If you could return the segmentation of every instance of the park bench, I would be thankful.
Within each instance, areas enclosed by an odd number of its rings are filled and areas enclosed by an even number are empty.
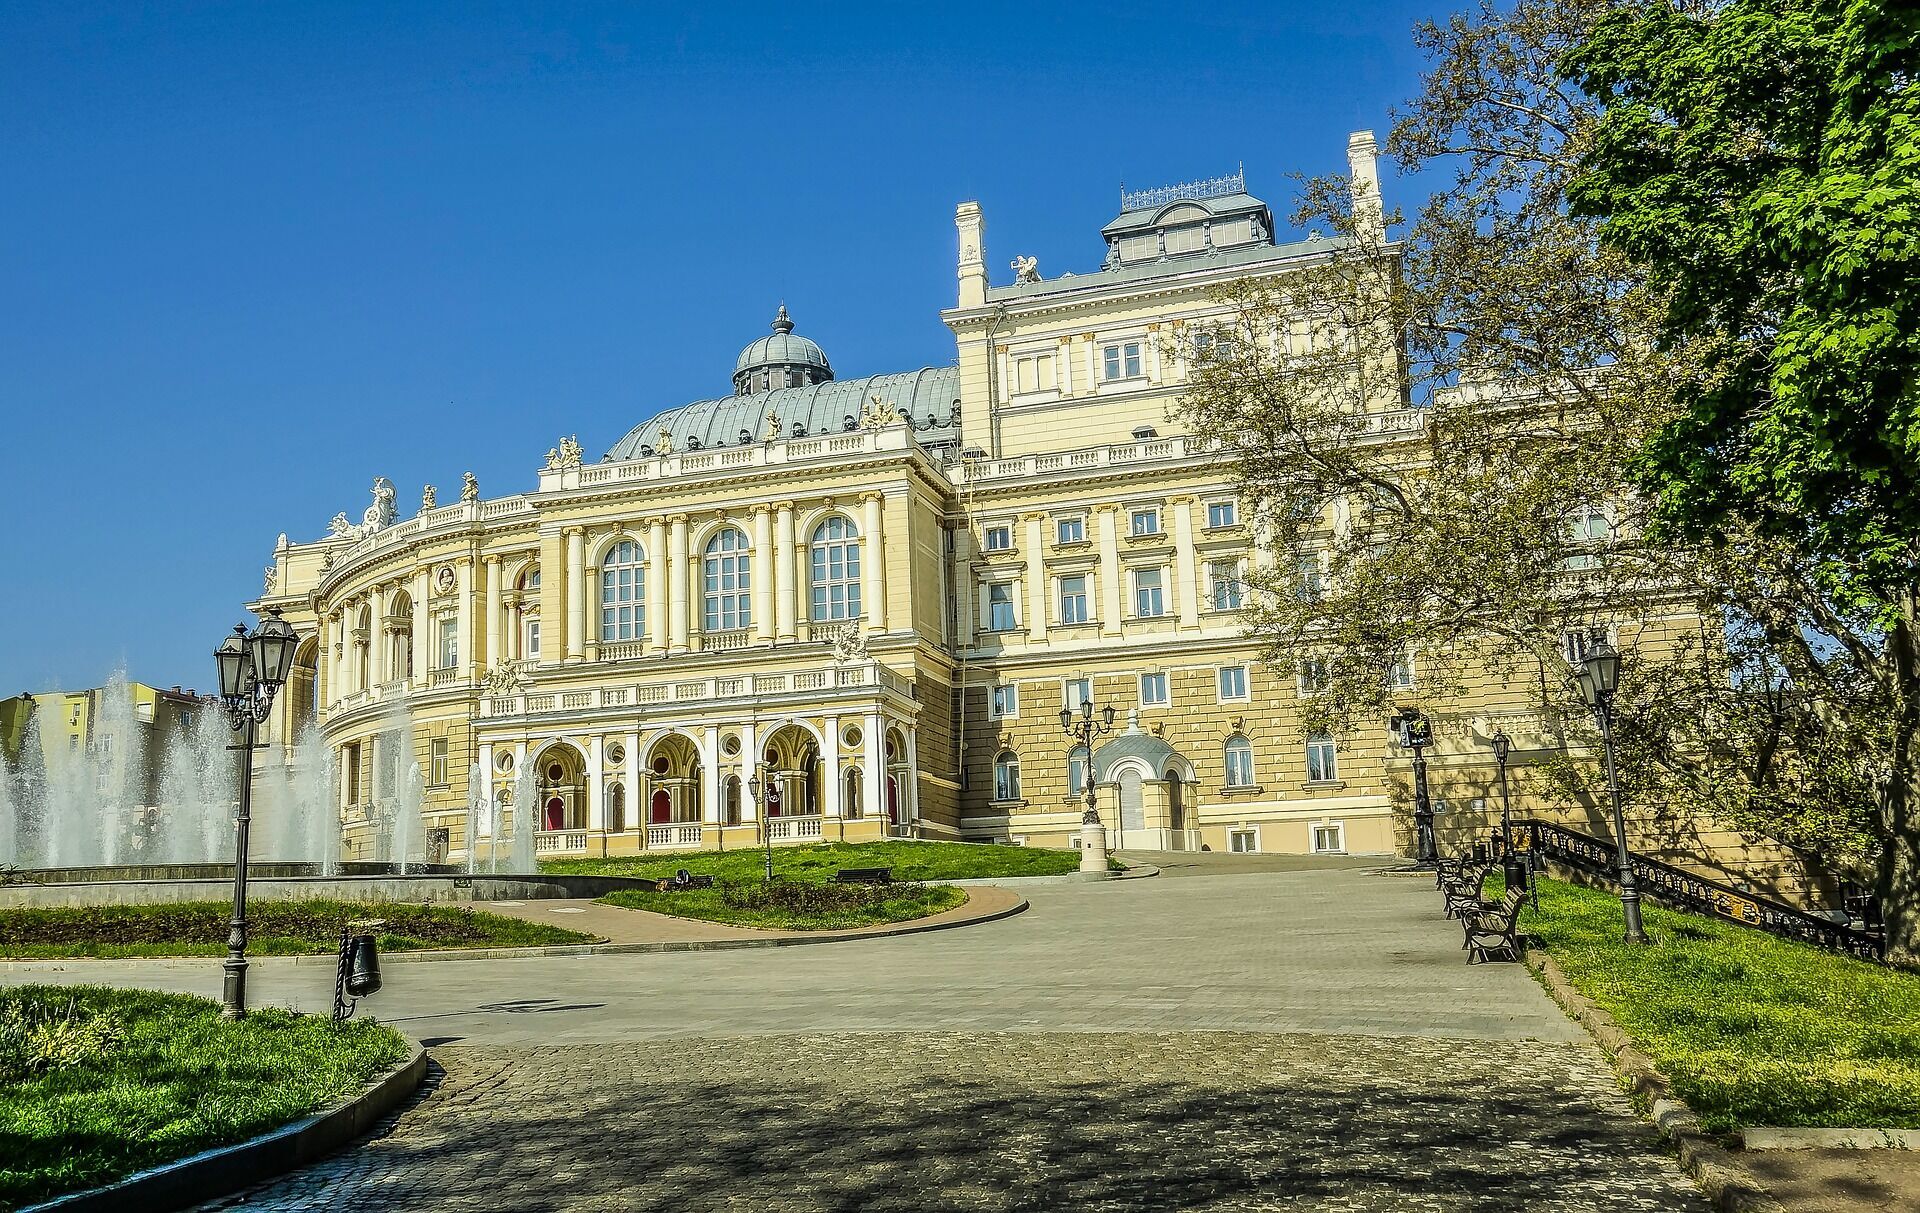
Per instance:
[[[890,867],[877,867],[875,868],[847,868],[839,869],[834,876],[833,883],[885,885],[894,883]]]
[[[710,875],[695,875],[684,869],[680,869],[671,877],[656,883],[656,891],[682,891],[696,889],[709,889],[714,887],[714,878]]]
[[[1523,903],[1523,894],[1518,890],[1509,890],[1497,905],[1468,911],[1461,915],[1470,964],[1484,961],[1497,952],[1517,961],[1519,957],[1516,932],[1518,919]]]
[[[1436,861],[1436,888],[1444,891],[1449,882],[1460,878],[1468,859],[1464,856],[1456,858],[1439,857]]]
[[[1451,882],[1443,889],[1446,914],[1451,917],[1460,917],[1469,911],[1487,908],[1483,902],[1484,887],[1493,870],[1490,865],[1475,867],[1466,871],[1459,880]]]

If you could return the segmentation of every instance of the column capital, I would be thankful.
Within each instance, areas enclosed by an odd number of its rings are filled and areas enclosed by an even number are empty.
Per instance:
[[[753,516],[757,517],[769,514],[773,508],[769,503],[757,503],[752,505],[750,511]]]
[[[859,499],[863,504],[870,504],[884,501],[885,495],[877,491],[869,491],[861,493]]]
[[[484,564],[492,568],[497,568],[504,563],[505,557],[499,554],[485,554],[482,558]]]
[[[1186,505],[1190,506],[1198,500],[1198,495],[1193,493],[1184,493],[1175,495],[1169,498],[1170,503],[1176,505]]]
[[[672,524],[685,525],[689,519],[688,513],[684,512],[677,512],[667,516],[666,521]]]
[[[1044,521],[1047,516],[1046,512],[1038,510],[1029,510],[1020,514],[1020,520],[1027,523]]]
[[[563,534],[569,537],[584,536],[587,528],[583,525],[570,525],[563,528]]]

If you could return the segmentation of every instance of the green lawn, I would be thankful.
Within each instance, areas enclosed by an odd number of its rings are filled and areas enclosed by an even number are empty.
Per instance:
[[[843,885],[781,880],[769,885],[758,879],[720,883],[714,888],[675,892],[621,891],[600,898],[603,903],[673,915],[764,929],[801,930],[841,930],[921,918],[960,906],[967,898],[964,890],[951,886],[912,884],[889,886]]]
[[[830,843],[804,847],[776,846],[773,850],[775,873],[786,880],[818,883],[828,881],[839,868],[891,867],[895,880],[933,882],[977,878],[1057,875],[1078,871],[1079,851],[984,844],[890,840],[863,844]],[[765,852],[761,848],[671,855],[541,861],[540,869],[549,872],[664,878],[682,869],[740,883],[763,878]]]
[[[1603,1007],[1651,1058],[1711,1132],[1752,1125],[1920,1128],[1920,978],[1723,922],[1642,902],[1653,946],[1631,948],[1621,940],[1620,903],[1612,892],[1544,880],[1540,911],[1523,914],[1522,928],[1540,938],[1577,989]]]
[[[388,923],[378,940],[384,951],[550,945],[588,942],[592,936],[456,906],[347,902],[317,899],[296,901],[260,901],[249,904],[249,955],[325,954],[337,950],[341,926],[350,919],[384,919]],[[231,907],[226,903],[198,902],[166,905],[0,909],[0,958],[17,959],[88,957],[224,956]]]
[[[13,1209],[63,1192],[104,1184],[137,1170],[262,1133],[350,1095],[407,1055],[399,1034],[370,1021],[335,1026],[327,1019],[262,1008],[238,1023],[221,1021],[218,1003],[197,997],[90,987],[26,986],[0,992],[0,1209]]]

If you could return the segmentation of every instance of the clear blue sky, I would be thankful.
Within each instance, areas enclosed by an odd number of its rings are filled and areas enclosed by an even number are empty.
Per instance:
[[[119,663],[147,683],[209,685],[212,648],[259,586],[277,532],[313,539],[339,509],[359,518],[374,474],[391,477],[410,516],[427,481],[449,501],[469,468],[488,497],[524,490],[559,435],[577,432],[591,459],[654,410],[727,391],[732,360],[783,300],[844,376],[950,363],[953,348],[936,310],[953,302],[954,204],[981,200],[996,281],[1015,252],[1038,255],[1044,274],[1096,267],[1119,189],[1216,174],[1244,160],[1252,189],[1287,211],[1294,174],[1339,170],[1350,129],[1378,129],[1418,82],[1409,28],[1447,3],[994,5],[190,4],[9,0],[0,12],[0,469],[10,508],[0,526],[0,693],[96,685]],[[1389,203],[1415,201],[1388,171]]]

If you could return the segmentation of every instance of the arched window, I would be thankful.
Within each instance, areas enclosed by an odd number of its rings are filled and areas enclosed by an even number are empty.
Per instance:
[[[1244,736],[1234,735],[1227,740],[1224,747],[1225,783],[1227,787],[1248,787],[1254,785],[1253,749],[1250,742]]]
[[[863,783],[861,770],[857,767],[848,767],[843,776],[843,816],[849,819],[860,819],[863,814]]]
[[[741,779],[736,775],[728,775],[724,782],[723,812],[725,825],[738,825],[742,822],[741,803]]]
[[[614,783],[609,788],[606,812],[606,831],[614,833],[622,832],[626,829],[625,822],[625,793],[624,784]]]
[[[645,633],[644,580],[645,557],[640,545],[631,540],[621,540],[609,550],[602,564],[601,579],[601,615],[599,637],[601,641],[639,640]]]
[[[814,530],[810,544],[812,575],[811,596],[813,621],[835,621],[861,617],[860,578],[861,545],[856,527],[844,517],[836,515],[826,519]]]
[[[1075,746],[1069,751],[1067,767],[1068,795],[1081,795],[1085,791],[1087,779],[1087,749],[1082,746]]]
[[[704,565],[704,629],[709,632],[732,630],[751,626],[751,557],[746,536],[737,528],[727,527],[714,536],[706,546]]]
[[[1021,799],[1019,761],[1017,755],[1009,751],[1002,751],[994,760],[994,797],[996,801],[1014,801]]]

